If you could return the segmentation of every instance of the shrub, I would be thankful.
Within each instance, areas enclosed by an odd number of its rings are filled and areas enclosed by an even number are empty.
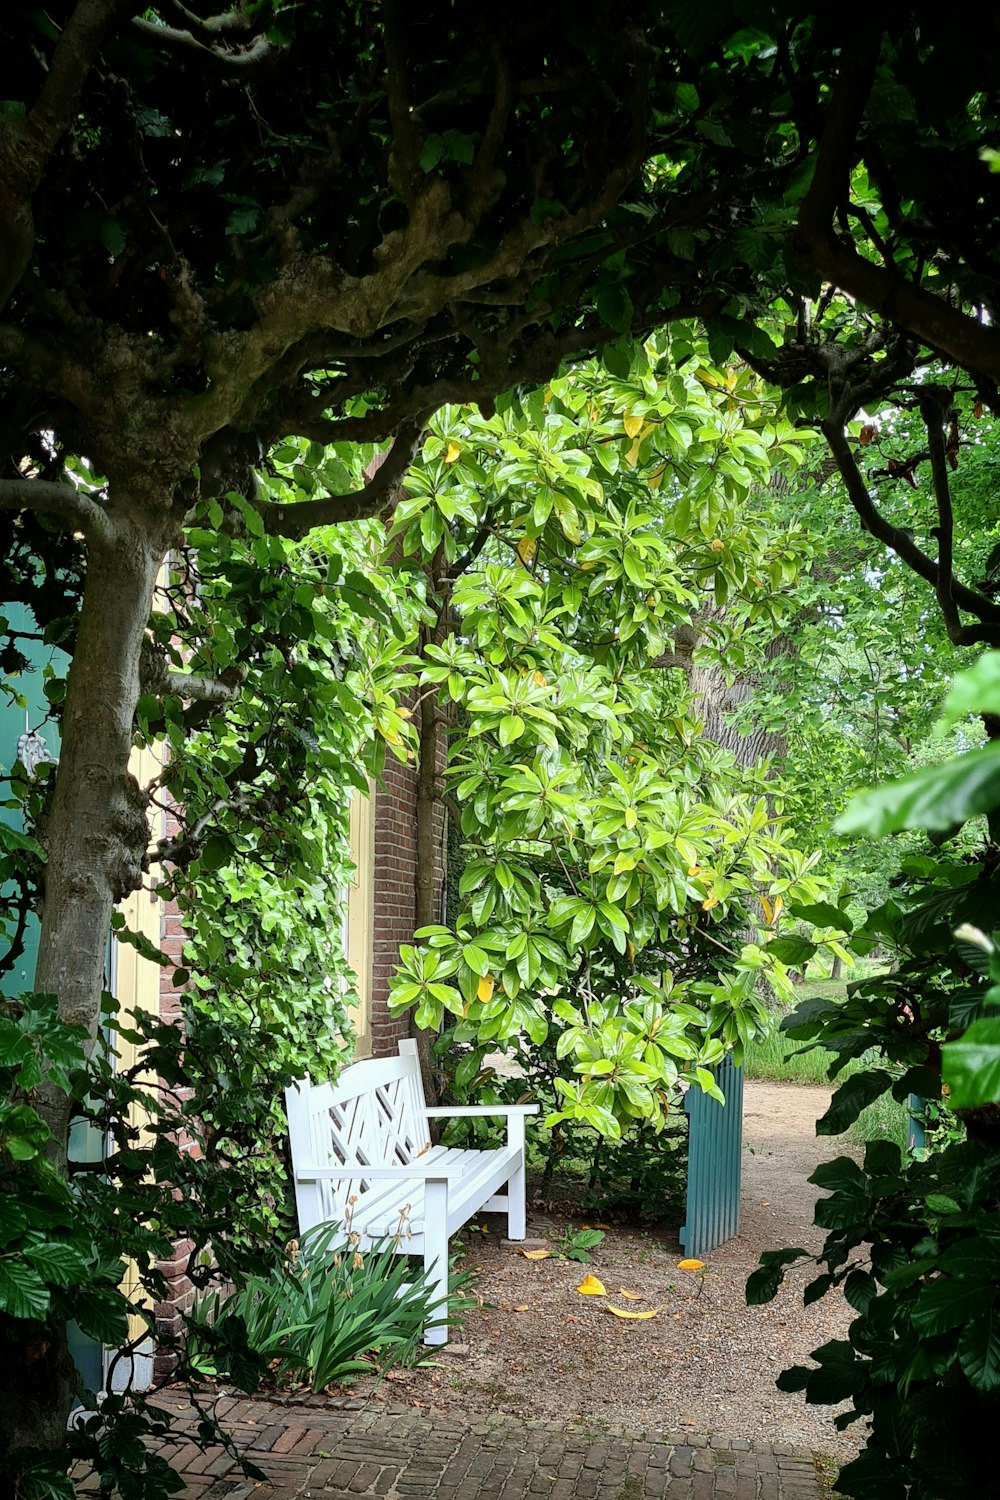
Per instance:
[[[436,1323],[431,1318],[435,1292],[420,1268],[414,1270],[410,1257],[396,1253],[389,1239],[362,1253],[338,1225],[321,1227],[290,1247],[287,1258],[266,1277],[256,1276],[225,1298],[216,1293],[200,1300],[193,1312],[188,1359],[203,1376],[226,1373],[221,1366],[233,1348],[244,1346],[249,1356],[269,1362],[276,1383],[307,1383],[315,1393],[334,1383],[345,1383],[388,1363],[411,1364],[420,1356],[423,1329]],[[465,1305],[462,1299],[451,1299],[447,1319],[450,1323]],[[453,1289],[465,1281],[465,1276],[453,1282]]]

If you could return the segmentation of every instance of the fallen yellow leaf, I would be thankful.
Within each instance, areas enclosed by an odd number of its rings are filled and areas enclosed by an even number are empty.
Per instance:
[[[529,1309],[528,1305],[518,1305],[513,1307],[513,1311],[521,1313],[522,1312],[527,1312]]]
[[[632,1320],[648,1320],[657,1316],[661,1310],[660,1308],[638,1311],[617,1308],[606,1302],[605,1311],[621,1319]]]
[[[552,1254],[548,1249],[539,1249],[525,1250],[523,1249],[518,1252],[525,1258],[532,1260],[539,1260],[547,1258]]]
[[[620,1287],[619,1292],[620,1295],[631,1301],[643,1300],[643,1294],[637,1294]]]
[[[688,1258],[682,1260],[677,1264],[677,1268],[686,1271],[695,1271],[703,1269],[705,1264],[702,1260],[695,1258]]]
[[[453,440],[448,443],[444,458],[444,462],[449,465],[455,463],[462,453],[461,445]]]
[[[578,1286],[577,1291],[583,1295],[598,1296],[602,1296],[606,1295],[606,1289],[601,1281],[592,1274],[588,1274]]]

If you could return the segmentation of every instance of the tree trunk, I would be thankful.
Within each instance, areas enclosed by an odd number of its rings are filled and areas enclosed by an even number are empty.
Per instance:
[[[112,906],[138,885],[148,836],[142,794],[127,770],[139,684],[139,654],[151,610],[153,586],[166,549],[153,526],[123,517],[127,501],[108,513],[103,535],[89,544],[85,589],[67,691],[60,758],[51,810],[44,836],[47,858],[35,990],[58,996],[62,1018],[97,1034]],[[63,1326],[49,1326],[42,1355],[38,1351],[37,1325],[24,1324],[34,1335],[35,1349],[8,1347],[0,1390],[0,1449],[62,1448],[77,1382]],[[51,1130],[50,1159],[65,1174],[72,1103],[58,1088],[42,1085],[31,1100]]]
[[[689,681],[696,711],[704,720],[706,738],[730,752],[741,767],[750,768],[764,759],[780,763],[785,757],[786,738],[783,733],[769,730],[758,723],[747,733],[742,733],[730,723],[731,716],[751,702],[764,679],[764,671],[742,674],[730,685],[719,670],[692,662],[689,674]],[[789,654],[792,648],[787,636],[779,635],[765,649],[765,666]]]

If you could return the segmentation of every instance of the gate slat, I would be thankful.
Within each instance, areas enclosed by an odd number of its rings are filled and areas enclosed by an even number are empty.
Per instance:
[[[689,1118],[689,1148],[685,1224],[680,1232],[680,1240],[686,1257],[699,1258],[734,1237],[739,1232],[742,1153],[743,1090],[743,1068],[735,1066],[731,1057],[726,1057],[712,1072],[726,1099],[725,1107],[696,1087],[689,1088],[685,1096],[685,1110]]]

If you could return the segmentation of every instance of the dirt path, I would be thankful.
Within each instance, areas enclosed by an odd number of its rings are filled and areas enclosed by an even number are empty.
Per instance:
[[[590,1268],[553,1258],[533,1262],[502,1246],[503,1220],[494,1220],[489,1233],[470,1239],[468,1263],[477,1269],[484,1306],[468,1316],[462,1343],[450,1345],[433,1365],[384,1382],[374,1397],[460,1413],[504,1413],[616,1427],[708,1432],[720,1437],[792,1443],[842,1458],[851,1457],[861,1442],[858,1427],[836,1434],[829,1409],[806,1407],[801,1396],[781,1394],[773,1384],[778,1372],[827,1340],[844,1336],[851,1313],[834,1294],[804,1310],[800,1300],[809,1267],[795,1272],[772,1304],[748,1310],[742,1288],[762,1249],[797,1244],[817,1249],[822,1239],[811,1223],[816,1190],[805,1181],[819,1161],[847,1150],[841,1142],[816,1139],[813,1125],[830,1100],[829,1088],[753,1082],[746,1085],[741,1233],[709,1257],[703,1276],[677,1270],[682,1253],[675,1235],[611,1227]],[[606,1285],[608,1297],[581,1296],[576,1287],[589,1269]],[[653,1319],[621,1321],[606,1312],[606,1301],[626,1310],[660,1309]],[[554,1238],[566,1222],[537,1216],[528,1231]],[[625,1299],[620,1289],[634,1293],[639,1300]]]

